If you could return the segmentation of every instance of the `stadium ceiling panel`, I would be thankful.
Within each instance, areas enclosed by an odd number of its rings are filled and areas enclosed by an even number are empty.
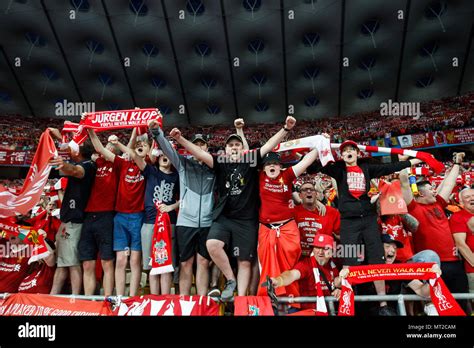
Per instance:
[[[78,94],[53,31],[40,1],[3,1],[0,10],[0,44],[8,62],[2,65],[0,73],[0,80],[9,82],[0,85],[0,89],[15,98],[8,102],[0,102],[0,111],[7,110],[12,103],[20,106],[29,103],[32,108],[15,108],[19,114],[53,117],[55,110],[54,105],[57,100],[67,99],[75,101],[79,99]],[[14,91],[23,88],[26,100]],[[17,77],[19,85],[11,76],[12,72]],[[9,65],[11,69],[6,68]]]
[[[55,116],[55,102],[66,100],[72,102],[94,102],[96,110],[109,110],[139,107],[160,107],[168,126],[231,124],[236,116],[244,117],[247,122],[281,122],[291,111],[299,118],[311,119],[373,110],[389,99],[401,101],[422,101],[464,93],[474,89],[474,54],[473,35],[474,1],[467,0],[154,0],[10,0],[0,2],[0,113],[31,115],[38,117]]]
[[[411,1],[405,47],[403,58],[399,92],[400,100],[420,101],[441,98],[457,94],[465,57],[467,44],[472,38],[472,25],[474,9],[474,2],[420,0],[422,1]],[[471,81],[472,86],[473,75],[465,75],[466,81]],[[458,66],[453,66],[453,58],[458,58]]]

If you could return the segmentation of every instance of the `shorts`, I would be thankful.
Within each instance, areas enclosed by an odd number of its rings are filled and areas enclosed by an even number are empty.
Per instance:
[[[134,251],[142,251],[141,240],[141,230],[144,214],[142,213],[117,213],[114,218],[114,240],[113,244],[114,248],[114,251],[125,251],[129,250]]]
[[[224,242],[231,255],[241,261],[251,261],[256,257],[257,253],[258,227],[258,220],[250,220],[228,219],[221,214],[213,223],[210,229],[207,240],[215,239]]]
[[[206,243],[208,236],[210,227],[197,228],[182,226],[176,226],[176,241],[179,258],[180,262],[184,262],[188,260],[192,257],[197,253],[208,260],[211,260],[210,256],[207,250]]]
[[[438,264],[439,267],[441,263],[441,262],[439,257],[437,253],[431,250],[427,249],[422,251],[421,251],[412,256],[408,261],[407,259],[407,263],[434,263]]]
[[[463,263],[464,262],[460,261],[441,261],[441,270],[442,272],[441,277],[445,283],[447,287],[451,293],[468,293],[469,289],[468,280]],[[459,304],[466,314],[470,315],[468,304],[468,300],[457,300],[458,304]]]
[[[469,288],[469,293],[474,293],[474,273],[467,273],[468,282]]]
[[[110,212],[96,212],[86,213],[78,248],[79,248],[79,257],[80,261],[85,261],[96,260],[98,253],[101,260],[113,260],[114,258],[113,242],[114,222],[114,212],[108,211]]]
[[[382,243],[380,235],[381,234],[376,216],[371,215],[363,217],[341,218],[341,224],[340,241],[343,249],[344,265],[351,266],[359,265],[365,258],[368,264],[385,264],[383,243]]]
[[[80,266],[78,247],[79,241],[81,236],[81,232],[83,224],[82,223],[62,222],[60,226],[56,237],[57,247],[57,267],[65,267]]]
[[[151,256],[151,252],[152,242],[153,236],[154,224],[145,223],[142,225],[141,232],[142,258],[143,264],[143,270],[151,270],[151,264],[150,266]],[[174,241],[175,229],[175,225],[171,225],[172,243],[172,259],[175,260],[175,251],[173,247],[175,243]],[[176,268],[175,262],[173,262],[173,267]]]

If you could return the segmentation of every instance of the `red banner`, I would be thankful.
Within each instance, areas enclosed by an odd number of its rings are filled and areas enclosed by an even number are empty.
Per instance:
[[[23,186],[19,194],[14,194],[6,190],[0,189],[0,218],[10,217],[19,214],[25,215],[30,210],[37,204],[39,200],[49,176],[51,168],[48,161],[57,155],[56,147],[47,129],[41,136],[33,161],[26,178]]]
[[[219,305],[209,297],[205,296],[192,296],[170,295],[148,295],[146,296],[138,296],[131,298],[122,301],[119,307],[114,311],[114,315],[119,316],[219,316]]]
[[[27,165],[32,162],[33,156],[33,155],[31,151],[24,151],[4,150],[0,150],[0,165]]]
[[[274,316],[273,308],[269,296],[236,296],[234,302],[234,316]]]
[[[429,263],[405,263],[403,264],[390,264],[376,265],[354,266],[349,267],[347,277],[342,279],[342,288],[340,300],[339,311],[340,316],[354,315],[354,294],[352,289],[352,285],[379,280],[429,280],[431,299],[437,310],[440,316],[461,316],[465,315],[461,308],[452,295],[442,279],[438,274],[434,272],[432,267],[437,264]]]
[[[103,301],[98,302],[69,298],[59,297],[48,295],[37,294],[17,293],[8,296],[0,307],[0,315],[5,316],[107,316],[112,315],[108,302]]]

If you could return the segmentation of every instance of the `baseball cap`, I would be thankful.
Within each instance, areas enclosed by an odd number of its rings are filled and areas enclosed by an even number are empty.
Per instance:
[[[342,152],[344,148],[345,147],[349,145],[353,146],[354,147],[359,151],[358,146],[359,145],[355,142],[351,140],[347,140],[345,141],[340,145],[339,150]]]
[[[391,235],[387,234],[382,234],[381,237],[382,243],[392,244],[390,243],[396,244],[397,248],[403,248],[404,244],[403,243],[399,241],[394,239]]]
[[[195,134],[192,139],[191,142],[194,143],[199,140],[200,141],[204,142],[204,143],[208,144],[208,142],[204,136],[203,134]]]
[[[230,134],[226,140],[225,144],[227,144],[230,140],[235,139],[236,139],[243,144],[243,141],[241,137],[237,134],[231,134],[231,136]]]
[[[315,247],[319,247],[324,248],[328,246],[332,248],[334,247],[334,240],[332,236],[325,234],[317,234],[315,237],[312,245]]]
[[[262,162],[265,166],[266,163],[272,162],[276,162],[281,163],[280,159],[280,155],[277,153],[273,152],[269,152],[263,159]]]

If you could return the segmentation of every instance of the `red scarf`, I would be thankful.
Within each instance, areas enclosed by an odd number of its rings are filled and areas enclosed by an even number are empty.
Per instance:
[[[149,275],[158,275],[175,271],[174,270],[172,263],[171,225],[168,213],[161,213],[157,206],[162,202],[156,202],[157,214],[154,227],[151,250],[151,259],[150,264],[152,268]]]
[[[351,285],[380,280],[411,280],[415,279],[422,280],[429,280],[431,299],[437,310],[440,316],[464,316],[465,314],[451,294],[444,282],[436,273],[431,271],[432,263],[411,263],[407,264],[375,265],[349,267],[349,274],[347,278],[342,280],[342,288],[341,297],[339,305],[339,316],[354,316],[354,294]]]
[[[49,133],[48,129],[41,135],[37,149],[28,173],[20,192],[16,194],[4,190],[0,190],[0,218],[5,218],[19,214],[24,215],[34,207],[38,203],[43,192],[44,187],[47,182],[51,167],[48,162],[57,155],[57,151],[54,142]]]
[[[84,142],[87,137],[87,133],[86,129],[93,129],[99,132],[109,130],[142,127],[141,129],[147,125],[150,120],[157,120],[161,128],[162,125],[162,116],[159,110],[155,108],[150,108],[148,109],[135,109],[125,110],[105,111],[90,113],[86,113],[85,119],[81,120],[76,133],[74,134],[72,142],[76,144],[80,144]]]
[[[315,277],[316,290],[317,294],[316,311],[315,315],[326,316],[328,315],[327,307],[325,301],[320,278],[320,272],[317,261],[313,255],[311,255],[310,259],[312,264],[314,277]],[[329,289],[330,288],[328,283],[327,285]]]
[[[12,223],[10,219],[0,219],[0,237],[7,238],[12,236],[20,238],[24,244],[33,245],[32,254],[28,261],[28,264],[37,261],[51,255],[47,247],[44,239],[42,235],[37,232],[33,227],[27,226],[22,226],[15,223]]]

